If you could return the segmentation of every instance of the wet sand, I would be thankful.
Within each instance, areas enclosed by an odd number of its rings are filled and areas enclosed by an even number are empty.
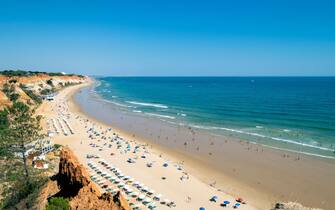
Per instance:
[[[245,197],[252,205],[262,209],[268,209],[275,201],[297,201],[307,206],[328,209],[335,209],[335,203],[334,197],[335,191],[335,161],[268,148],[230,137],[217,136],[195,129],[174,125],[155,119],[121,111],[110,103],[103,101],[90,92],[88,88],[83,88],[74,97],[75,104],[72,104],[77,110],[91,117],[111,126],[120,132],[139,140],[147,142],[164,154],[168,154],[182,161],[189,171],[204,182],[230,194]]]

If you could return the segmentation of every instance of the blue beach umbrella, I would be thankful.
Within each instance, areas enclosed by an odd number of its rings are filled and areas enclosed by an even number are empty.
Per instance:
[[[227,205],[230,204],[230,203],[231,202],[227,201],[222,202]]]
[[[205,210],[205,208],[204,207],[200,207],[199,210]]]
[[[209,200],[215,202],[218,200],[218,196],[214,196]]]

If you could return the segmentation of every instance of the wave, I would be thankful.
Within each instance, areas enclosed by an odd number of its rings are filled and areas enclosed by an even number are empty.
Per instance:
[[[297,145],[312,148],[327,151],[331,151],[333,152],[334,150],[329,148],[313,145],[305,143],[299,142],[293,140],[280,138],[263,135],[258,133],[248,132],[240,130],[227,128],[222,127],[208,126],[191,125],[192,127],[209,130],[223,130],[238,133],[243,134],[250,135],[263,138],[268,138],[274,140]]]
[[[335,157],[331,156],[323,155],[312,153],[299,151],[288,149],[281,148],[267,145],[262,145],[269,148],[270,148],[279,150],[292,152],[297,153],[303,154],[311,156],[314,156],[324,158],[331,159],[335,159]]]
[[[142,111],[138,110],[133,110],[133,112],[138,113],[142,113]]]
[[[136,105],[147,106],[159,108],[168,109],[168,106],[162,104],[150,103],[146,103],[134,101],[125,101],[128,103]]]
[[[175,117],[167,115],[163,115],[152,113],[144,113],[147,115],[158,117],[162,118],[175,119]]]
[[[177,113],[177,115],[184,117],[188,116],[187,115],[183,113]]]
[[[133,106],[128,106],[123,104],[108,100],[104,99],[102,99],[102,101],[113,104],[118,106],[127,108],[131,108]]]

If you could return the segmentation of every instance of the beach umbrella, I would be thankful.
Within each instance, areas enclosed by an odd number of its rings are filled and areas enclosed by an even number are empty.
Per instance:
[[[152,200],[149,198],[145,198],[145,200],[143,200],[147,203],[150,203]]]
[[[145,197],[145,195],[141,194],[137,197],[141,200],[143,200]]]
[[[227,201],[222,202],[227,205],[230,204],[230,203],[231,202]]]
[[[218,196],[212,196],[212,199],[211,197],[210,201],[215,202],[218,200]]]
[[[135,197],[139,196],[139,193],[137,192],[133,192],[132,195],[132,197]]]
[[[200,207],[199,210],[205,210],[205,208],[204,207]]]
[[[160,194],[156,195],[154,197],[155,200],[161,200],[159,199],[163,196]]]
[[[148,191],[148,187],[143,187],[142,191],[147,192]]]
[[[151,202],[151,204],[150,202],[148,206],[151,207],[156,207],[156,203],[155,202]]]
[[[150,194],[154,194],[156,192],[153,190],[149,190],[148,193]]]

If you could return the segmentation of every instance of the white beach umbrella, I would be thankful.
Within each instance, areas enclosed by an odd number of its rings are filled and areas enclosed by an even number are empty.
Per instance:
[[[145,200],[143,200],[147,203],[150,203],[152,200],[149,198],[145,198]]]
[[[148,207],[151,208],[155,208],[156,207],[156,203],[154,202],[150,202],[152,203],[149,203]]]
[[[154,198],[155,199],[159,200],[162,196],[162,194],[157,194],[159,195],[155,195]]]
[[[141,200],[143,200],[145,197],[145,195],[141,194],[137,197]]]

